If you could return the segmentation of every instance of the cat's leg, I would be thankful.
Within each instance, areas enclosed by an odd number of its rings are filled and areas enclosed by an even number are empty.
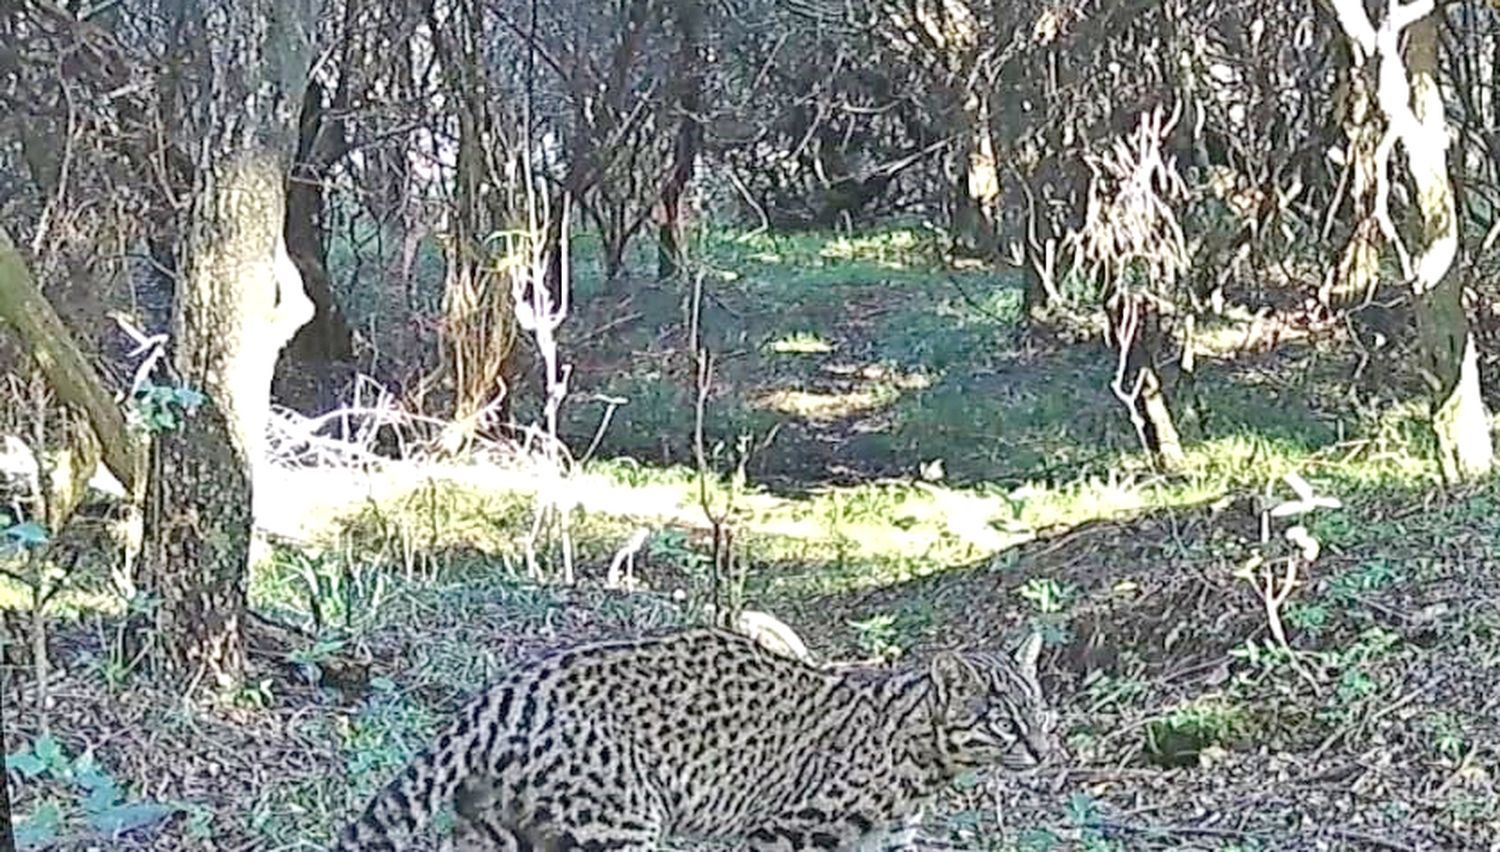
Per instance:
[[[612,796],[597,796],[573,790],[564,798],[538,801],[531,811],[523,833],[538,850],[564,849],[597,850],[604,852],[658,852],[665,838],[665,820],[644,802],[618,799]]]
[[[488,779],[477,776],[465,781],[455,796],[455,825],[450,841],[443,846],[443,852],[520,852],[531,847],[504,821],[496,800],[495,789]]]
[[[444,852],[519,852],[532,847],[509,828],[492,819],[486,818],[472,819],[461,816],[456,821],[453,835],[443,848]]]
[[[922,811],[917,811],[882,830],[876,830],[865,836],[854,849],[858,852],[904,852],[915,848],[923,818]]]
[[[804,810],[769,822],[748,833],[746,839],[750,852],[895,852],[912,848],[921,819],[920,812],[893,825],[855,813],[839,816],[828,815]]]
[[[749,852],[851,852],[860,848],[858,844],[869,830],[869,823],[858,819],[843,822],[809,818],[808,814],[799,814],[773,820],[747,833],[745,839]]]

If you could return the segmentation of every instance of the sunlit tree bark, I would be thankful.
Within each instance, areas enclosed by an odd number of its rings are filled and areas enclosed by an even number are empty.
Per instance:
[[[1494,462],[1488,412],[1482,395],[1476,346],[1462,301],[1462,278],[1453,267],[1459,238],[1454,190],[1449,174],[1446,154],[1448,135],[1438,69],[1439,36],[1437,15],[1431,12],[1410,27],[1407,52],[1413,120],[1406,122],[1402,137],[1416,198],[1420,229],[1413,267],[1419,337],[1423,372],[1433,394],[1432,416],[1442,474],[1449,481],[1462,481],[1488,475]]]
[[[1374,218],[1400,258],[1404,274],[1414,290],[1422,372],[1432,394],[1432,422],[1442,474],[1450,483],[1488,475],[1494,463],[1488,411],[1483,400],[1476,348],[1462,301],[1462,282],[1453,267],[1459,243],[1455,196],[1447,164],[1448,131],[1439,80],[1439,23],[1433,0],[1391,4],[1378,27],[1370,19],[1361,0],[1329,0],[1344,33],[1359,52],[1379,59],[1377,100],[1388,126],[1375,151],[1377,185],[1374,197]],[[1388,211],[1390,155],[1398,141],[1403,149],[1415,199],[1415,250],[1409,257]]]

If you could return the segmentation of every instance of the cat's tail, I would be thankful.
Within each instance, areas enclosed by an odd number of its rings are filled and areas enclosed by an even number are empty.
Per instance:
[[[345,827],[332,847],[332,852],[394,852],[405,847],[445,804],[452,801],[461,785],[473,774],[482,760],[480,730],[472,721],[484,713],[484,707],[469,707],[433,743],[413,757],[400,774],[386,784],[369,803],[359,818]],[[495,696],[487,694],[476,700],[482,705],[491,703]]]

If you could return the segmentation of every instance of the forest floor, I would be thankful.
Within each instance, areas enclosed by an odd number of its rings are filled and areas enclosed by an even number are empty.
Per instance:
[[[1356,358],[1339,329],[1316,330],[1238,310],[1205,330],[1197,416],[1184,419],[1189,462],[1170,476],[1152,470],[1108,386],[1114,361],[1097,338],[1063,326],[1051,333],[1023,332],[1014,282],[933,260],[921,235],[894,230],[861,237],[717,237],[709,243],[703,328],[717,364],[705,409],[706,449],[721,474],[743,465],[743,486],[719,476],[704,487],[714,506],[732,505],[745,605],[785,620],[822,660],[914,660],[940,647],[1007,644],[1036,628],[1046,637],[1043,681],[1060,706],[1067,753],[1052,768],[956,787],[924,826],[923,848],[980,850],[1301,849],[1500,849],[1500,486],[1451,491],[1436,485],[1415,378],[1391,361],[1350,382]],[[602,286],[585,266],[562,352],[574,366],[564,432],[582,462],[569,490],[579,583],[572,587],[528,581],[524,539],[547,478],[518,458],[341,469],[285,468],[268,484],[261,523],[277,546],[249,589],[255,610],[318,634],[289,661],[252,657],[256,678],[223,704],[189,704],[116,654],[120,603],[84,579],[60,599],[52,623],[45,714],[29,667],[5,669],[4,742],[17,827],[41,849],[318,849],[464,697],[516,659],[555,645],[697,621],[713,587],[708,527],[692,462],[696,389],[684,334],[687,288],[649,284]],[[318,687],[308,675],[339,654],[370,660],[369,676],[352,689]],[[648,532],[630,592],[603,588],[610,559],[639,529]],[[1271,513],[1295,497],[1289,473],[1340,504],[1294,517]],[[558,563],[555,530],[546,533],[540,559],[550,572]],[[1290,563],[1296,579],[1271,618],[1265,599],[1284,588]],[[1316,555],[1286,535],[1299,524]],[[0,607],[25,608],[12,588]]]

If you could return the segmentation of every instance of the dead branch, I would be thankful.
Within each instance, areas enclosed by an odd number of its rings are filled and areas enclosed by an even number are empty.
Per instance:
[[[142,445],[129,430],[123,414],[78,346],[72,335],[41,292],[7,231],[0,226],[0,318],[17,332],[60,399],[83,413],[101,444],[104,462],[130,495],[137,495],[144,478],[145,453]]]

